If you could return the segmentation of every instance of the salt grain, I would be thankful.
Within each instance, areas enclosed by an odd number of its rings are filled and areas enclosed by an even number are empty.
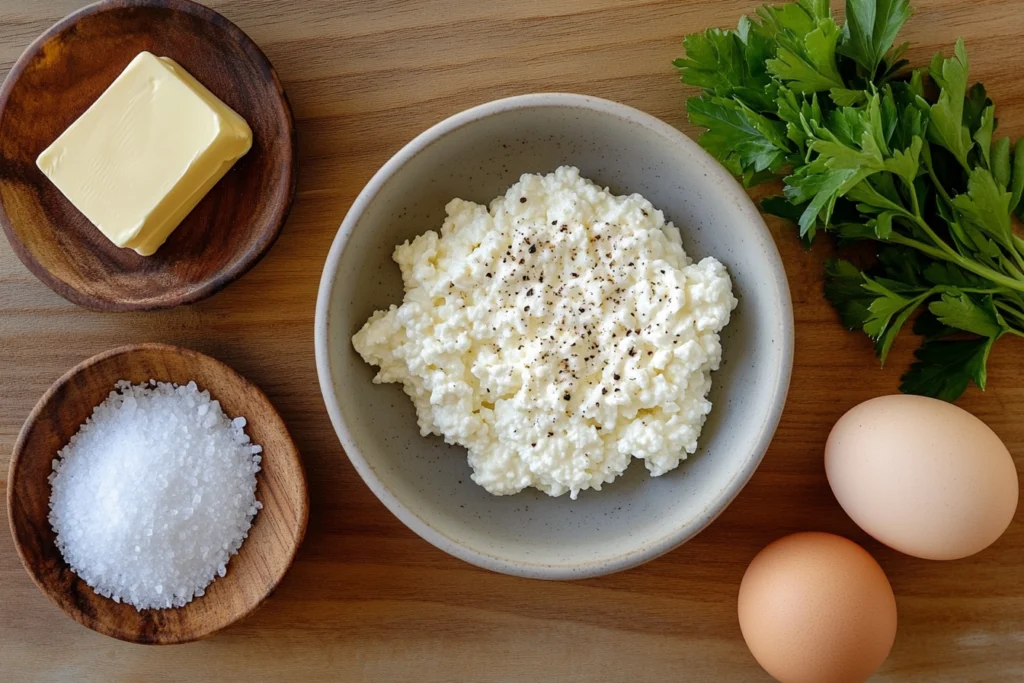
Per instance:
[[[262,446],[252,444],[244,431],[245,417],[228,418],[216,400],[192,382],[182,386],[150,380],[146,385],[120,381],[53,462],[49,521],[57,536],[56,543],[68,565],[99,594],[141,609],[181,607],[202,594],[216,576],[225,576],[230,556],[238,552],[261,505],[255,498],[256,474],[260,469]]]

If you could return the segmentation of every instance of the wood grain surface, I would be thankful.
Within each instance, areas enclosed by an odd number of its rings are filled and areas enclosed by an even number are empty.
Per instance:
[[[307,489],[300,456],[284,422],[262,391],[223,363],[204,354],[172,345],[148,343],[119,347],[87,359],[59,379],[40,400],[25,423],[14,449],[9,470],[7,512],[16,547],[34,581],[50,599],[77,621],[97,631],[122,640],[144,644],[175,644],[201,639],[249,614],[274,590],[290,567],[304,534],[308,516]],[[255,493],[262,506],[239,553],[230,559],[228,576],[214,580],[202,596],[179,609],[139,611],[127,603],[117,603],[94,592],[64,562],[48,519],[50,492],[48,481],[55,452],[64,447],[121,379],[140,384],[154,379],[183,385],[194,381],[202,391],[209,391],[230,418],[245,416],[249,438],[264,449]]]
[[[275,71],[255,43],[218,13],[188,0],[107,0],[68,17],[43,35],[14,66],[0,93],[0,223],[25,265],[56,291],[74,303],[101,311],[148,310],[196,302],[216,292],[247,271],[270,249],[283,227],[295,193],[297,164],[293,116]],[[132,60],[142,51],[172,58],[245,119],[253,130],[253,146],[180,223],[157,253],[146,257],[113,244],[37,169],[36,158],[99,97]]]
[[[0,473],[23,421],[39,397],[59,375],[90,355],[133,340],[179,343],[218,357],[261,386],[282,413],[303,455],[310,485],[311,523],[295,564],[275,594],[252,616],[206,641],[159,650],[129,645],[89,632],[62,614],[33,587],[6,534],[0,534],[0,677],[13,681],[710,681],[767,681],[740,640],[734,601],[745,566],[761,547],[788,531],[836,531],[864,544],[886,569],[897,595],[900,623],[894,651],[876,681],[929,683],[1024,681],[1024,506],[1004,538],[977,557],[943,564],[904,557],[870,540],[845,516],[831,495],[823,471],[822,448],[833,421],[859,401],[895,391],[915,342],[901,339],[884,370],[878,368],[866,337],[844,331],[821,294],[821,265],[829,250],[824,243],[804,252],[787,226],[771,222],[792,285],[797,325],[796,359],[790,396],[776,439],[758,473],[731,507],[705,533],[663,558],[620,575],[572,583],[545,583],[487,573],[449,557],[412,534],[375,499],[349,465],[330,426],[317,386],[313,354],[313,313],[319,274],[331,240],[354,196],[382,163],[417,133],[450,114],[498,97],[534,91],[574,91],[606,97],[638,107],[685,130],[684,91],[670,65],[686,32],[731,25],[758,0],[420,0],[222,0],[210,3],[254,38],[277,68],[297,115],[301,171],[297,198],[288,224],[271,253],[247,276],[201,304],[159,313],[99,314],[73,307],[35,279],[4,244],[0,255]],[[1024,52],[1019,47],[1024,21],[1018,0],[914,0],[916,14],[905,33],[918,64],[962,35],[968,41],[973,77],[986,81],[1004,132],[1024,136]],[[1024,470],[1024,343],[1002,340],[992,356],[989,392],[971,391],[959,402],[994,428]],[[9,67],[31,40],[79,4],[71,0],[0,0],[0,66]]]

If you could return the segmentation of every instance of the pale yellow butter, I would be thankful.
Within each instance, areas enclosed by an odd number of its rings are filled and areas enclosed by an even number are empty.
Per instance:
[[[252,145],[252,132],[245,120],[215,96],[173,60],[142,51],[98,99],[36,159],[38,167],[101,232],[119,247],[133,248],[141,255],[152,255],[193,208]]]

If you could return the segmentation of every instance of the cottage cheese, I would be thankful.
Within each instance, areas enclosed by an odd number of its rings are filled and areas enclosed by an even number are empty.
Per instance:
[[[725,266],[710,256],[694,265],[682,249],[679,231],[641,195],[617,196],[581,177],[577,168],[563,167],[548,175],[526,175],[488,207],[459,199],[450,201],[440,234],[431,230],[397,247],[393,255],[402,272],[406,292],[403,304],[375,313],[351,341],[366,362],[381,367],[374,383],[399,382],[414,402],[422,435],[435,434],[467,448],[474,481],[495,495],[513,494],[531,485],[553,496],[600,488],[623,473],[633,457],[642,459],[653,477],[671,470],[696,449],[701,428],[712,406],[706,397],[722,356],[719,335],[737,304]]]

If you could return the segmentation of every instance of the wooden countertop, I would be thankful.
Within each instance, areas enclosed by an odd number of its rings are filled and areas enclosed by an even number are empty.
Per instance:
[[[0,247],[0,477],[4,477],[18,429],[41,394],[63,371],[94,353],[128,342],[161,341],[189,346],[225,361],[265,389],[288,423],[305,459],[312,503],[309,530],[297,561],[276,594],[250,618],[201,643],[167,648],[132,646],[90,632],[67,618],[41,595],[24,573],[6,530],[0,533],[0,678],[12,681],[275,681],[298,680],[439,681],[768,681],[742,643],[735,615],[735,595],[746,564],[763,545],[788,532],[815,528],[844,534],[863,544],[880,560],[896,591],[900,614],[899,637],[878,681],[1024,681],[1024,507],[999,543],[975,558],[943,564],[904,557],[870,540],[847,519],[828,490],[821,453],[830,426],[846,409],[869,397],[894,392],[915,343],[899,343],[886,369],[879,370],[866,337],[845,332],[820,293],[824,243],[805,253],[788,227],[772,222],[792,285],[797,325],[796,361],[789,400],[778,434],[761,468],[734,504],[699,538],[658,560],[615,576],[572,583],[546,583],[490,574],[446,555],[411,533],[374,498],[347,461],[328,420],[318,389],[313,356],[313,314],[320,271],[332,238],[353,198],[380,165],[416,134],[450,114],[499,97],[535,91],[573,91],[610,98],[645,110],[693,134],[684,113],[685,92],[671,66],[684,34],[711,26],[728,26],[761,3],[751,0],[420,0],[217,0],[210,3],[252,36],[276,66],[294,107],[299,129],[301,170],[297,200],[281,239],[257,269],[205,302],[164,313],[96,314],[69,305],[28,273],[4,241]],[[904,35],[918,64],[963,35],[970,51],[972,78],[987,83],[1005,133],[1024,136],[1024,16],[1016,0],[914,0],[916,13]],[[994,351],[988,393],[972,390],[960,403],[992,426],[1024,467],[1024,342],[1007,338]],[[25,47],[54,21],[83,4],[74,0],[0,0],[0,68],[5,73]]]

